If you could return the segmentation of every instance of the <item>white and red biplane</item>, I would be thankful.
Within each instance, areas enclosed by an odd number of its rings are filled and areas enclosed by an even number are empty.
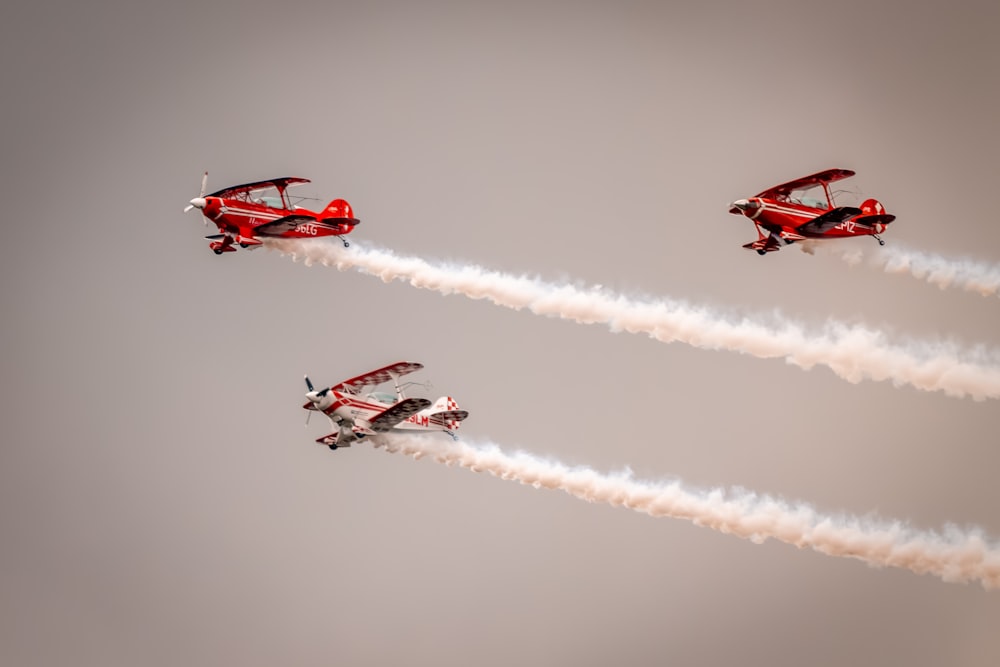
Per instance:
[[[316,442],[327,446],[332,450],[348,446],[363,438],[393,431],[442,431],[454,437],[454,432],[468,416],[468,411],[459,409],[457,403],[449,396],[442,396],[434,402],[423,398],[405,398],[398,379],[424,367],[417,362],[397,362],[344,381],[325,389],[316,390],[307,376],[305,380],[308,390],[303,409],[325,413],[335,428],[333,432],[320,438]],[[379,385],[391,381],[396,389],[394,394],[372,391]]]
[[[205,195],[207,171],[202,179],[201,194],[190,201],[184,212],[199,208],[207,225],[209,220],[216,224],[220,233],[206,237],[210,242],[209,246],[217,254],[236,251],[236,246],[253,249],[263,244],[259,237],[300,238],[311,238],[327,236],[342,236],[350,233],[360,221],[356,219],[349,203],[342,199],[333,199],[321,212],[314,212],[298,205],[305,197],[290,197],[289,188],[311,182],[306,178],[285,177],[233,186]],[[346,248],[349,244],[346,239],[340,238]]]
[[[807,239],[825,239],[872,235],[882,246],[884,242],[879,236],[894,219],[895,215],[887,214],[882,204],[874,199],[867,199],[859,207],[835,206],[830,184],[855,175],[854,171],[843,169],[831,169],[770,188],[748,199],[740,199],[731,204],[730,213],[745,216],[755,223],[759,239],[742,247],[755,250],[761,255],[779,250],[782,244],[788,244]]]

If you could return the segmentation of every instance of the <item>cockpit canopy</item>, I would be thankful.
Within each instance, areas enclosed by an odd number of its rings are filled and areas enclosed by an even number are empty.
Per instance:
[[[397,402],[397,398],[395,394],[384,392],[373,392],[367,395],[371,399],[384,404],[394,404]]]
[[[831,207],[827,201],[825,189],[822,185],[814,185],[809,187],[792,190],[782,199],[779,200],[823,210],[827,210]]]
[[[289,208],[284,201],[283,194],[276,186],[269,186],[258,189],[247,191],[247,200],[253,203],[279,209],[285,209]]]

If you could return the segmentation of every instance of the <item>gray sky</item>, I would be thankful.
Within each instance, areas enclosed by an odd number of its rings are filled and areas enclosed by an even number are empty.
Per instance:
[[[995,223],[1000,8],[994,3],[478,3],[186,2],[141,4],[104,0],[97,3],[18,3],[0,25],[4,93],[0,192],[6,205],[2,283],[4,444],[0,455],[0,663],[21,665],[522,664],[996,665],[1000,659],[1000,593],[769,542],[759,545],[676,520],[655,518],[361,446],[334,454],[314,444],[324,425],[302,429],[303,371],[323,386],[398,359],[422,361],[421,375],[472,413],[461,434],[607,471],[629,466],[643,479],[679,478],[695,487],[734,486],[810,503],[821,511],[905,520],[921,529],[975,525],[1000,538],[996,401],[976,402],[874,382],[848,384],[830,372],[621,334],[293,262],[270,251],[213,256],[196,215],[180,213],[209,169],[209,189],[286,174],[311,178],[308,195],[347,198],[362,221],[352,238],[410,254],[604,286],[634,296],[670,296],[735,315],[781,314],[814,327],[832,319],[884,329],[891,340],[949,340],[997,358],[999,301],[789,248],[763,258],[739,248],[756,236],[751,224],[726,212],[728,203],[795,177],[834,166],[857,170],[852,184],[899,216],[885,235],[888,244],[1000,264],[1000,228]],[[874,253],[873,240],[845,241]]]

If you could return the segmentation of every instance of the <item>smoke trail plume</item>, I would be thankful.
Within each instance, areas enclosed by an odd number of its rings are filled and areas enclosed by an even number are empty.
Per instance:
[[[304,260],[307,265],[317,262],[343,270],[354,268],[387,281],[399,280],[447,295],[457,292],[473,299],[486,299],[498,305],[587,324],[604,323],[614,331],[643,332],[662,342],[682,342],[699,348],[740,352],[760,358],[780,358],[807,370],[818,364],[829,367],[837,376],[855,384],[865,379],[882,381],[979,400],[1000,398],[1000,368],[980,350],[978,360],[946,343],[928,343],[906,347],[890,345],[880,331],[830,321],[820,333],[810,334],[794,322],[784,321],[769,325],[747,319],[731,320],[709,310],[670,300],[639,301],[598,289],[585,289],[566,284],[555,285],[536,279],[487,270],[473,265],[432,264],[420,258],[399,256],[383,249],[353,247],[349,250],[321,242],[297,240],[265,240],[266,246]]]
[[[696,524],[759,543],[771,538],[802,548],[807,547],[828,555],[855,558],[877,567],[889,566],[907,569],[918,574],[932,574],[948,582],[978,582],[986,589],[1000,588],[1000,545],[990,543],[979,529],[966,531],[948,525],[942,533],[917,531],[899,522],[886,523],[854,518],[824,516],[806,504],[791,505],[781,500],[747,492],[718,489],[702,492],[685,489],[678,481],[655,483],[633,480],[628,472],[607,476],[585,467],[571,467],[522,452],[507,454],[493,444],[475,445],[423,436],[389,434],[373,439],[374,446],[420,459],[425,456],[443,464],[459,466],[539,488],[557,489],[584,500],[625,507],[657,517],[683,518]]]
[[[952,259],[937,255],[912,250],[896,245],[892,245],[875,251],[867,257],[870,265],[889,274],[907,274],[919,280],[923,280],[942,289],[955,288],[988,296],[1000,295],[1000,266],[965,258]],[[860,250],[849,251],[828,249],[850,265],[857,265],[864,261],[865,253]],[[814,253],[820,244],[804,244],[802,250],[810,254]]]

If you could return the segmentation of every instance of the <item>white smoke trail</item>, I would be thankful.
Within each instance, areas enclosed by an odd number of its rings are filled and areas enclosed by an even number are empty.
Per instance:
[[[770,538],[802,548],[807,547],[828,555],[855,558],[877,567],[888,566],[903,568],[919,574],[932,574],[948,582],[978,582],[986,589],[1000,588],[1000,545],[990,543],[980,529],[965,530],[949,524],[942,533],[916,531],[902,523],[822,515],[806,504],[791,505],[781,500],[748,492],[719,489],[703,492],[685,489],[678,481],[655,483],[633,480],[629,472],[607,476],[585,467],[572,468],[558,462],[541,459],[524,452],[506,453],[494,444],[474,445],[431,437],[390,434],[373,439],[374,446],[419,459],[426,456],[440,463],[459,466],[539,488],[558,489],[580,499],[625,507],[654,516],[686,519],[698,525],[760,543]]]
[[[498,305],[589,324],[604,323],[614,331],[643,332],[662,342],[683,342],[699,348],[746,353],[762,359],[779,357],[806,370],[822,364],[844,379],[855,384],[867,378],[960,397],[970,396],[977,400],[1000,398],[1000,369],[995,362],[995,354],[961,352],[955,346],[940,342],[905,347],[888,345],[883,333],[862,327],[829,322],[821,333],[809,335],[800,325],[783,320],[772,326],[744,318],[733,322],[705,308],[696,308],[678,301],[637,301],[599,289],[583,289],[567,284],[555,285],[524,276],[515,276],[470,265],[432,264],[420,258],[398,256],[387,250],[353,247],[349,250],[322,242],[295,240],[265,240],[266,246],[305,261],[307,265],[317,262],[343,270],[354,268],[386,281],[399,280],[447,295],[457,292],[474,299],[487,299]]]
[[[956,288],[986,296],[1000,295],[1000,265],[991,264],[966,258],[951,259],[943,256],[912,250],[893,244],[867,254],[870,265],[889,274],[908,274],[919,280],[923,280],[942,289]],[[858,265],[865,259],[866,253],[858,249],[846,251],[841,248],[835,249],[827,248],[850,265]],[[814,253],[820,244],[803,244],[802,250],[810,254]]]

